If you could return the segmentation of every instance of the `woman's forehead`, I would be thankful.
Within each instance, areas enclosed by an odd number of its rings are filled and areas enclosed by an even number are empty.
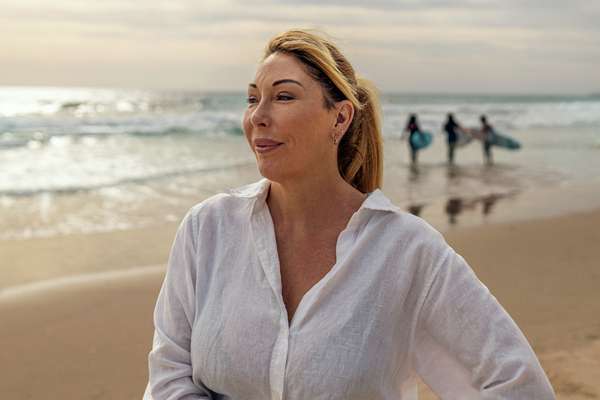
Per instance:
[[[271,86],[273,82],[285,79],[290,79],[298,81],[303,84],[304,87],[307,87],[312,79],[307,73],[302,63],[293,56],[280,53],[274,53],[267,57],[264,61],[260,63],[256,72],[255,79],[253,83],[258,86],[265,85]]]

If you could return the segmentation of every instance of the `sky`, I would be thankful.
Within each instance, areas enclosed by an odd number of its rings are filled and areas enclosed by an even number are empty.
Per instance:
[[[361,75],[372,80],[383,92],[587,94],[600,92],[600,1],[560,0],[410,0],[400,1],[378,0],[281,0],[205,0],[129,1],[107,0],[0,0],[0,85],[108,87],[244,91],[253,77],[265,45],[270,37],[289,28],[308,28],[322,30],[337,43]]]

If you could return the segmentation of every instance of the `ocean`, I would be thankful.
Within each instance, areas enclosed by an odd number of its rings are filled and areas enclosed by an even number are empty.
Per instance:
[[[222,93],[83,88],[17,87],[0,87],[0,239],[27,238],[114,230],[156,225],[166,221],[178,221],[190,206],[214,193],[259,179],[252,156],[239,125],[246,102],[244,93]],[[426,205],[436,203],[451,204],[458,199],[465,204],[482,201],[481,206],[485,210],[485,199],[501,199],[535,188],[597,181],[600,176],[600,95],[578,96],[405,94],[383,93],[381,97],[385,146],[384,190],[399,204],[417,213]],[[447,112],[453,112],[460,124],[476,128],[480,114],[485,114],[497,130],[518,140],[522,146],[520,151],[494,150],[495,166],[484,167],[480,143],[473,143],[457,151],[457,167],[449,168],[446,164],[445,140],[441,128]],[[419,155],[419,169],[410,168],[406,142],[400,138],[409,113],[416,113],[423,129],[434,134],[434,144]]]

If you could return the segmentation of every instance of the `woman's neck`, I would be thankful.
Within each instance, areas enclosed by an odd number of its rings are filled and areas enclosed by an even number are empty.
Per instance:
[[[281,182],[271,182],[270,190],[267,202],[273,219],[278,228],[290,233],[307,234],[318,232],[328,228],[343,227],[354,212],[359,209],[366,196],[338,176],[334,177],[314,176],[301,181]]]

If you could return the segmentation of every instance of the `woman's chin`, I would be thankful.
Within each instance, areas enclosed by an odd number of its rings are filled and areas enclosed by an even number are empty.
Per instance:
[[[260,174],[265,178],[273,182],[282,182],[294,177],[293,171],[292,171],[279,163],[264,160],[262,161],[258,160],[258,169]]]
[[[277,181],[281,180],[283,176],[281,168],[279,168],[271,162],[266,162],[258,160],[258,169],[260,174],[265,178],[271,181],[277,182]]]

